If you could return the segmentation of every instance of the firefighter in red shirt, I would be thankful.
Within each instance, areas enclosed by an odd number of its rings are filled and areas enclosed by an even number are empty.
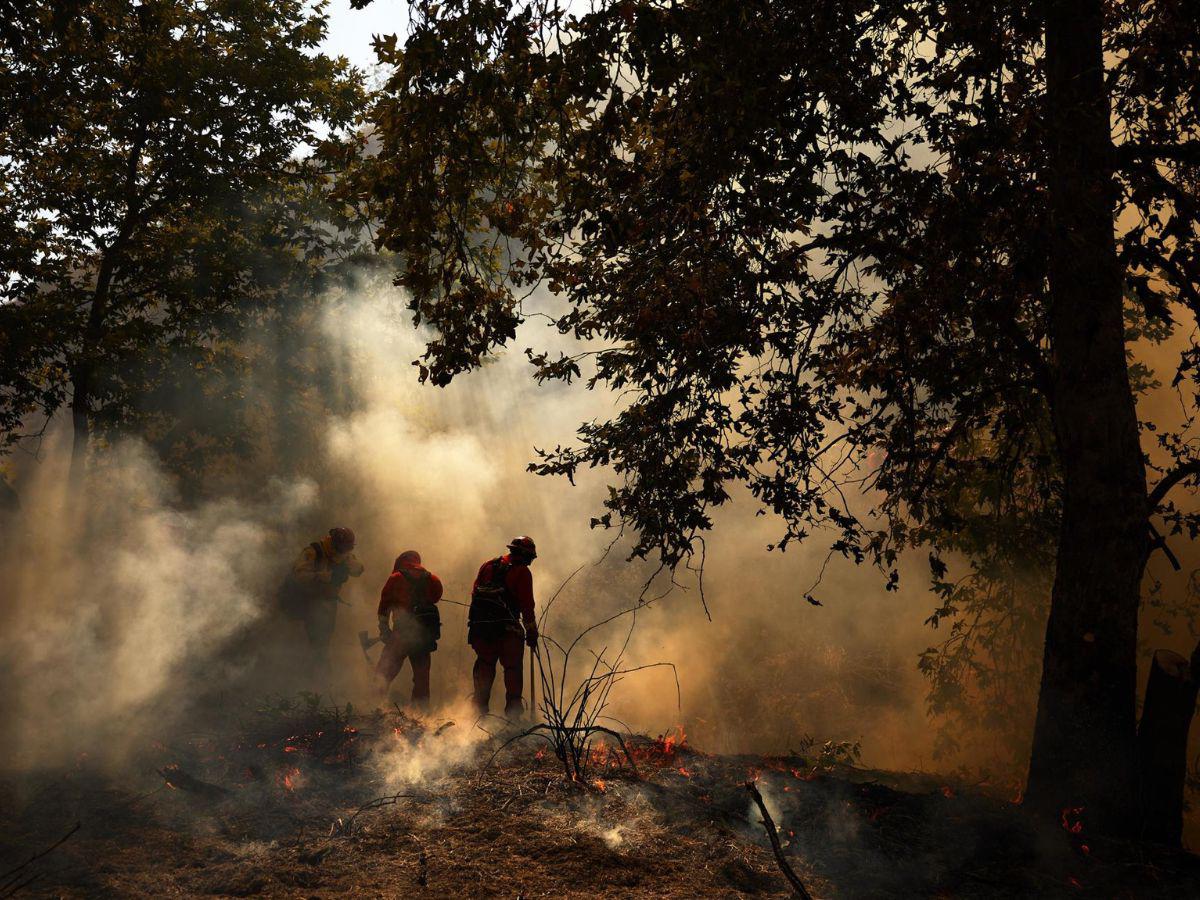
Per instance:
[[[477,656],[473,671],[474,701],[481,714],[487,713],[498,662],[504,667],[505,715],[521,714],[523,681],[522,674],[523,644],[536,649],[538,635],[535,617],[530,564],[537,556],[535,544],[528,536],[518,536],[508,544],[509,554],[484,562],[474,583],[468,619],[468,641]]]
[[[383,587],[378,608],[379,632],[383,647],[375,672],[376,685],[381,697],[386,697],[389,686],[399,672],[405,659],[409,660],[412,669],[413,685],[411,698],[413,707],[427,708],[430,695],[431,654],[436,648],[440,633],[440,618],[436,605],[442,596],[443,586],[439,578],[422,566],[419,552],[408,549],[396,559],[392,573]]]

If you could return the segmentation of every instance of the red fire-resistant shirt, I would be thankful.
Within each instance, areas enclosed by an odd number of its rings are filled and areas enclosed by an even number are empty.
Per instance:
[[[419,565],[402,564],[401,569],[392,573],[382,589],[377,615],[385,616],[394,611],[411,612],[408,581],[404,573],[414,574],[425,573],[429,575],[427,598],[430,603],[436,603],[441,599],[443,592],[443,585],[438,577]]]
[[[527,626],[535,623],[534,612],[535,607],[532,587],[532,576],[528,565],[513,564],[506,575],[506,585],[516,598],[523,623]],[[491,583],[492,577],[492,561],[490,560],[482,565],[475,581],[475,585]],[[512,561],[509,553],[500,558],[502,562],[508,563]]]

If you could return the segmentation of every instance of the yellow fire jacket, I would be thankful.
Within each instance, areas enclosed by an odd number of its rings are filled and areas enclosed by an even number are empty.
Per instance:
[[[332,567],[339,564],[346,564],[349,575],[355,577],[362,575],[365,567],[352,552],[338,554],[334,549],[331,538],[327,535],[319,541],[321,548],[320,554],[310,545],[306,546],[293,567],[293,574],[298,581],[305,583],[326,584],[330,583]]]

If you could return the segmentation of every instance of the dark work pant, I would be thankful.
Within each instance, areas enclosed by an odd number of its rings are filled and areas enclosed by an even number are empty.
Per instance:
[[[524,642],[521,634],[509,633],[499,640],[491,641],[476,640],[470,644],[478,656],[473,669],[474,703],[481,713],[487,713],[498,661],[503,667],[506,700],[505,715],[521,714],[522,710],[523,668],[523,658]]]
[[[399,633],[393,632],[391,638],[383,648],[375,670],[376,685],[381,696],[385,696],[391,683],[399,673],[406,658],[411,662],[413,685],[411,698],[414,706],[426,708],[429,702],[430,692],[431,652],[413,652],[410,642],[405,640]]]
[[[306,611],[304,623],[310,647],[310,656],[313,668],[311,673],[322,683],[329,675],[329,650],[335,627],[338,601],[334,599],[317,598],[311,601]]]

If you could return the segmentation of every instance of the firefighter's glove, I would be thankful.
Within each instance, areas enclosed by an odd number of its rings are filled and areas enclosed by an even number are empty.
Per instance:
[[[343,562],[335,564],[330,568],[330,583],[336,586],[340,586],[348,580],[349,576],[349,568],[348,564]]]
[[[535,650],[537,647],[539,634],[536,626],[531,624],[525,628],[525,642],[528,647]]]
[[[388,618],[384,616],[379,616],[379,637],[382,643],[387,644],[391,639],[393,631],[390,625]]]

